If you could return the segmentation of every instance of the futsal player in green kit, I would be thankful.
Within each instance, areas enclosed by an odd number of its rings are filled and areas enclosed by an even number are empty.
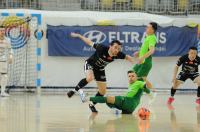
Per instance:
[[[111,108],[116,108],[120,110],[122,110],[122,114],[132,114],[132,113],[136,108],[140,102],[140,99],[144,91],[150,95],[150,90],[147,88],[150,87],[148,83],[147,84],[143,81],[139,81],[137,80],[137,76],[135,72],[133,71],[128,71],[128,80],[129,82],[128,91],[125,96],[109,96],[105,97],[101,96],[90,97],[89,100],[90,101],[98,103],[105,103]]]
[[[142,45],[139,51],[138,51],[134,53],[134,57],[138,59],[138,64],[134,65],[133,69],[137,75],[139,80],[145,80],[143,81],[148,82],[147,79],[147,77],[152,67],[152,54],[154,53],[157,40],[155,33],[157,29],[157,23],[153,22],[152,22],[148,24],[146,28],[146,36]]]

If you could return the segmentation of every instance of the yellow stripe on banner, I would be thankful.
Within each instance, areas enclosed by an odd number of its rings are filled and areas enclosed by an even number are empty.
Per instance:
[[[198,37],[200,40],[200,24],[198,24]]]
[[[187,25],[187,26],[191,27],[195,27],[199,24],[193,22],[189,22]]]
[[[110,26],[115,25],[115,22],[112,20],[101,20],[97,21],[96,25],[101,26]]]

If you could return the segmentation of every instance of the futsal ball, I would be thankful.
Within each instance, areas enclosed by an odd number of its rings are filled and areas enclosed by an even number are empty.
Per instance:
[[[140,118],[140,119],[144,120],[148,120],[150,116],[150,111],[147,109],[143,107],[138,110],[138,115]]]

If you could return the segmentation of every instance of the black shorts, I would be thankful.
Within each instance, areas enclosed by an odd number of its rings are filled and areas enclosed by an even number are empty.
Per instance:
[[[182,72],[180,72],[177,77],[177,80],[183,81],[183,82],[187,80],[188,78],[192,80],[192,81],[196,80],[194,79],[199,76],[199,73],[190,74]]]
[[[84,68],[85,72],[88,70],[92,70],[94,75],[95,80],[97,81],[106,82],[106,80],[105,69],[99,69],[95,67],[94,67],[86,61],[85,62]]]

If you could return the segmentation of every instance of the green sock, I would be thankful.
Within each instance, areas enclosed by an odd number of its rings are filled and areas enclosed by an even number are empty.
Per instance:
[[[94,102],[95,103],[106,103],[106,97],[100,96],[96,96],[94,97],[90,97],[90,101]]]

